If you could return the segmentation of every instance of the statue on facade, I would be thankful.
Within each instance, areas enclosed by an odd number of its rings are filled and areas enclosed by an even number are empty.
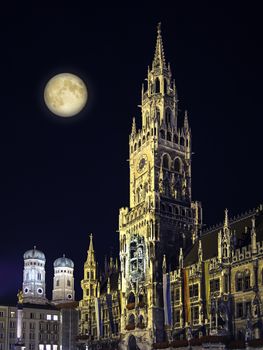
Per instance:
[[[18,304],[23,304],[23,294],[22,290],[18,290],[17,296],[18,300]]]

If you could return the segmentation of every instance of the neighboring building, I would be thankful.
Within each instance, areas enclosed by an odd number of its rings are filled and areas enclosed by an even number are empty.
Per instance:
[[[141,116],[142,120],[141,130],[137,130],[134,118],[129,139],[130,193],[130,208],[121,208],[119,216],[120,267],[112,261],[106,265],[104,275],[99,275],[94,251],[92,235],[84,268],[84,277],[81,283],[83,298],[80,302],[80,334],[78,338],[79,349],[87,349],[100,347],[108,349],[132,350],[186,346],[214,340],[213,336],[220,336],[222,343],[225,336],[247,341],[262,338],[263,296],[263,210],[262,206],[238,218],[229,219],[226,210],[224,224],[202,233],[202,210],[200,202],[192,201],[191,192],[191,132],[186,111],[181,122],[178,113],[177,91],[169,65],[165,60],[160,27],[159,25],[155,53],[152,65],[148,70],[147,86],[142,88]]]
[[[25,346],[25,350],[60,350],[61,337],[60,328],[60,311],[51,305],[29,304],[25,304],[22,309],[21,337],[20,344]],[[15,306],[0,306],[0,350],[11,350],[15,349],[15,344],[17,344],[17,335],[20,330],[18,328],[18,308]]]
[[[0,350],[12,350],[16,349],[37,350],[76,350],[76,338],[78,334],[78,325],[79,321],[78,302],[74,302],[75,297],[74,284],[74,264],[72,260],[64,256],[55,260],[54,265],[54,272],[52,301],[47,300],[45,292],[45,254],[35,248],[27,251],[24,256],[23,290],[18,293],[18,302],[17,306],[0,306]]]

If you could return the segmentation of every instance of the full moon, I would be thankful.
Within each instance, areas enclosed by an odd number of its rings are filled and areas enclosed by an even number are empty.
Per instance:
[[[82,80],[77,76],[73,74],[69,73],[62,73],[57,75],[50,79],[46,85],[44,92],[44,100],[49,110],[53,113],[59,116],[64,117],[71,117],[79,113],[83,109],[86,104],[88,95],[86,86]]]

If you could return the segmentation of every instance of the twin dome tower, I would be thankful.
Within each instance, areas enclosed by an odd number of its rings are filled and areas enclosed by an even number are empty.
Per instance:
[[[48,302],[46,297],[45,268],[45,263],[46,261],[44,253],[38,250],[34,247],[33,249],[29,250],[24,253],[24,262],[23,285],[23,303],[44,304]],[[63,256],[63,257],[56,259],[53,264],[54,268],[53,288],[52,295],[52,302],[56,304],[67,302],[75,300],[74,281],[74,264],[72,260]]]

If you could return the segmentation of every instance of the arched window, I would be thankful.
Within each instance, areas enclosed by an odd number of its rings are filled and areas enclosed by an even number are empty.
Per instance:
[[[156,78],[155,81],[155,93],[160,93],[160,82],[159,78]]]
[[[175,132],[174,137],[174,143],[177,143],[178,145],[178,136]]]
[[[249,290],[250,288],[250,271],[248,270],[246,270],[244,276],[244,290]]]
[[[146,138],[147,142],[148,141],[150,137],[150,133],[148,131]]]
[[[137,148],[137,144],[135,142],[134,146],[134,150],[135,152]]]
[[[133,292],[132,291],[129,295],[128,300],[129,305],[131,303],[135,303],[135,296]]]
[[[144,298],[143,294],[139,294],[139,303],[140,303],[144,302]]]
[[[145,141],[145,136],[143,136],[142,142],[144,145]]]
[[[242,291],[243,287],[243,274],[241,272],[237,272],[236,275],[236,291]]]
[[[149,114],[147,111],[145,115],[145,121],[147,127],[149,124]]]
[[[171,123],[171,111],[168,107],[165,112],[165,122],[168,127]]]
[[[160,112],[159,108],[156,108],[156,117],[158,124],[160,121]]]
[[[141,146],[141,140],[139,140],[138,145],[139,149]]]
[[[183,146],[185,145],[185,141],[184,137],[180,137],[180,145]]]
[[[170,165],[169,156],[166,154],[164,154],[162,160],[162,165],[164,169],[170,169]]]
[[[171,132],[167,132],[167,141],[172,141],[172,136]]]
[[[175,214],[178,215],[179,215],[179,209],[176,205],[175,210]]]
[[[70,280],[67,280],[67,286],[70,287],[71,283],[70,284]]]
[[[56,280],[56,286],[59,286],[59,280]]]
[[[168,80],[164,79],[164,94],[167,94],[167,87],[168,83],[167,85],[167,81]]]
[[[37,280],[41,280],[41,273],[38,272],[37,275]]]
[[[134,325],[135,323],[135,318],[134,314],[131,314],[129,317],[128,323],[130,324],[128,325]]]
[[[160,130],[160,137],[163,139],[165,139],[165,132],[162,128],[162,130]]]
[[[179,158],[175,158],[174,163],[174,171],[180,173],[181,171],[181,162]]]

